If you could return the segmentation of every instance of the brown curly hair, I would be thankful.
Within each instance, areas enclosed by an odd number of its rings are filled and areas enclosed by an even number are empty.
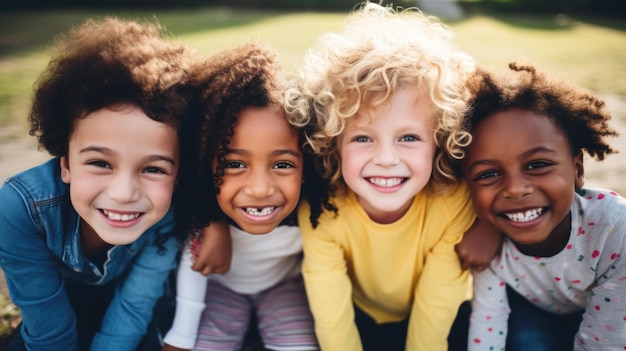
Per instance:
[[[193,117],[194,123],[190,124],[190,133],[196,133],[190,138],[195,144],[195,152],[185,154],[183,162],[189,171],[181,183],[181,191],[177,201],[185,208],[179,215],[180,230],[191,232],[206,226],[211,222],[225,217],[217,204],[216,198],[227,163],[225,157],[229,152],[229,146],[239,114],[247,107],[268,107],[275,108],[277,112],[284,115],[284,95],[287,88],[291,83],[282,72],[277,55],[275,51],[258,43],[250,42],[225,50],[197,63],[190,78],[195,90]],[[315,180],[315,174],[306,175],[312,170],[312,159],[305,153],[304,178],[309,181]],[[299,137],[299,144],[304,145],[304,129],[294,127]],[[216,172],[212,170],[213,160],[217,161]]]
[[[142,23],[110,17],[99,20],[88,20],[83,24],[56,38],[52,59],[36,83],[32,107],[29,117],[30,129],[29,134],[38,138],[39,148],[47,150],[52,156],[67,156],[70,138],[77,121],[102,108],[115,108],[122,104],[132,104],[138,106],[149,118],[177,129],[182,140],[181,132],[188,112],[190,88],[187,78],[195,53],[185,46],[167,40],[164,30],[156,23]],[[161,250],[165,241],[177,232],[158,233],[156,243]],[[181,153],[188,152],[181,146]],[[181,241],[185,235],[177,235]],[[181,165],[179,174],[184,172]]]
[[[53,156],[67,156],[69,139],[77,121],[92,112],[123,103],[136,104],[149,118],[179,128],[182,117],[187,113],[188,103],[186,80],[191,62],[192,51],[183,45],[166,40],[164,30],[157,23],[142,23],[110,17],[101,20],[88,20],[83,24],[56,38],[52,59],[36,83],[32,107],[29,117],[30,129],[29,134],[38,138],[40,148],[47,150]]]
[[[466,128],[471,131],[472,127],[477,125],[485,118],[495,113],[514,108],[525,109],[550,118],[568,139],[573,155],[583,151],[598,160],[603,160],[606,155],[619,152],[608,144],[606,137],[618,137],[618,132],[607,124],[611,116],[603,100],[590,92],[567,81],[550,77],[544,73],[537,71],[533,65],[511,62],[507,71],[490,71],[480,67],[469,79],[467,85],[472,96],[472,106],[466,117]],[[460,165],[457,165],[456,170],[460,174]]]

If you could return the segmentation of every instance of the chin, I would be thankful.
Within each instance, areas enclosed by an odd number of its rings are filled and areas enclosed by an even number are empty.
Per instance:
[[[267,234],[277,227],[275,226],[277,225],[265,225],[261,226],[245,226],[241,227],[242,230],[249,234],[254,235],[262,235]]]

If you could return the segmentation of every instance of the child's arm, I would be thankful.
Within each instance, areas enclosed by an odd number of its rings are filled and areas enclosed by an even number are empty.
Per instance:
[[[177,256],[179,249],[178,240],[173,236],[161,245],[150,244],[142,248],[132,259],[132,264],[124,269],[126,273],[125,277],[117,288],[114,296],[105,313],[100,331],[95,334],[91,346],[90,351],[125,350],[134,350],[141,341],[152,318],[155,305],[158,299],[164,295],[166,281],[177,264]],[[119,249],[111,259],[124,260],[128,254]],[[167,216],[163,221],[173,223],[173,216]],[[164,230],[163,227],[150,230]]]
[[[490,270],[484,270],[480,272],[473,271],[473,284],[474,290],[472,302],[472,311],[470,319],[468,346],[468,351],[497,350],[504,350],[508,326],[508,319],[510,312],[506,290],[506,283]]]
[[[496,229],[477,219],[476,219],[473,225],[465,233],[460,243],[455,246],[455,250],[460,260],[463,269],[473,269],[477,271],[481,271],[487,268],[492,259],[499,254],[502,244],[502,235]]]
[[[195,345],[199,323],[205,305],[204,301],[205,297],[207,282],[207,276],[192,270],[191,254],[189,248],[185,248],[181,257],[180,263],[177,274],[177,285],[176,308],[174,320],[172,326],[164,338],[164,346],[161,351],[175,351],[188,350],[192,349]]]
[[[316,326],[316,335],[318,339],[319,345],[322,350],[358,350],[363,349],[361,343],[354,319],[354,312],[352,298],[352,284],[348,275],[343,249],[339,243],[333,239],[337,226],[332,224],[334,214],[323,213],[316,229],[312,228],[309,218],[310,210],[307,202],[300,205],[298,214],[303,243],[304,259],[302,265],[302,273],[305,283],[308,301]]]
[[[203,229],[203,238],[198,253],[193,253],[191,258],[193,262],[192,269],[205,275],[213,273],[222,274],[226,273],[230,268],[232,257],[232,246],[229,225],[226,221],[222,220],[221,221],[211,222],[211,224]]]
[[[75,326],[76,320],[64,286],[64,279],[59,269],[59,260],[47,246],[45,234],[28,215],[34,209],[26,206],[22,195],[6,182],[0,189],[0,261],[13,302],[20,310],[23,325],[28,329],[28,334],[24,336],[24,347],[33,348],[35,344],[43,349],[58,350],[78,350],[78,338]],[[20,329],[14,332],[20,333]]]

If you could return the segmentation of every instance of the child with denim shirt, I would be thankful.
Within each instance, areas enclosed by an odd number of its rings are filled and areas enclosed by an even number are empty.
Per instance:
[[[12,300],[20,309],[23,323],[14,334],[10,348],[32,350],[135,350],[146,335],[156,302],[163,294],[167,276],[176,265],[178,241],[173,232],[173,213],[171,202],[180,167],[179,130],[187,111],[187,75],[191,51],[164,38],[162,30],[156,25],[107,18],[100,21],[90,20],[56,40],[55,55],[37,83],[30,115],[30,132],[53,157],[49,161],[7,179],[0,192],[0,260]]]

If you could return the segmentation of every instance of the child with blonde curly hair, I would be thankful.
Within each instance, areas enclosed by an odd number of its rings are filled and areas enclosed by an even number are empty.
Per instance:
[[[324,35],[315,47],[307,52],[301,75],[301,86],[288,96],[288,113],[296,125],[312,125],[315,130],[307,135],[309,144],[316,153],[318,169],[327,181],[315,203],[303,203],[299,211],[299,222],[303,236],[303,274],[321,350],[448,350],[447,338],[459,307],[469,292],[469,272],[462,269],[454,247],[476,220],[466,185],[457,181],[452,167],[454,160],[462,157],[462,148],[470,143],[470,134],[463,129],[463,117],[467,106],[464,91],[465,80],[474,70],[474,60],[453,45],[451,30],[445,25],[413,8],[403,10],[367,3],[350,15],[342,32]]]
[[[583,152],[599,160],[616,151],[605,140],[618,134],[609,126],[610,114],[602,100],[579,87],[537,71],[533,66],[513,63],[508,71],[499,72],[480,69],[468,82],[473,96],[473,108],[467,116],[474,141],[466,148],[461,170],[468,185],[477,214],[481,221],[494,227],[505,236],[500,255],[493,259],[488,269],[474,274],[474,295],[468,348],[472,350],[626,350],[626,305],[623,300],[626,289],[626,201],[612,190],[583,187],[584,179]]]
[[[186,174],[179,194],[186,200],[182,225],[195,234],[182,258],[178,273],[176,314],[173,326],[166,336],[164,350],[240,350],[244,344],[249,326],[257,331],[266,350],[319,350],[301,274],[302,242],[295,211],[300,201],[301,190],[317,178],[312,166],[312,159],[303,151],[304,131],[289,124],[284,112],[284,95],[288,85],[274,51],[255,43],[248,43],[228,49],[210,57],[196,67],[191,78],[198,93],[196,100],[197,134],[194,138],[196,153],[187,155],[198,168]],[[205,276],[192,270],[190,255],[195,255],[200,239],[219,231],[219,219],[229,222],[232,241],[232,266],[226,274]]]
[[[90,20],[56,40],[54,57],[38,80],[30,116],[30,132],[53,157],[49,161],[7,179],[0,191],[0,259],[12,300],[20,309],[22,321],[6,348],[18,350],[135,350],[143,339],[143,349],[153,349],[161,341],[151,322],[157,300],[162,296],[169,273],[176,265],[178,245],[173,229],[174,223],[171,202],[180,167],[179,135],[188,109],[188,87],[186,79],[192,59],[192,51],[165,38],[163,30],[156,24],[107,18],[100,21]]]

